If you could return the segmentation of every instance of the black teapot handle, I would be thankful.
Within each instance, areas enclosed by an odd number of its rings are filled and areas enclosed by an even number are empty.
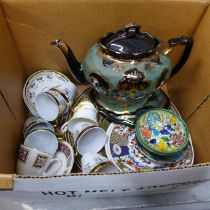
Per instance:
[[[183,66],[186,62],[190,55],[193,45],[193,39],[185,36],[183,36],[179,38],[171,39],[168,41],[169,45],[173,47],[174,46],[181,45],[185,45],[185,49],[182,55],[182,56],[179,61],[175,66],[173,69],[171,74],[170,77],[174,76],[177,72],[178,73]]]

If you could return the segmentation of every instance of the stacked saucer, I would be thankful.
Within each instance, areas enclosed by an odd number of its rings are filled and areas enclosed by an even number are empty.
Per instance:
[[[61,85],[65,83],[70,83],[71,81],[64,75],[56,71],[50,70],[42,70],[36,72],[28,78],[24,86],[23,91],[23,98],[26,105],[31,113],[35,116],[39,116],[39,115],[35,107],[35,100],[37,96],[46,90]]]

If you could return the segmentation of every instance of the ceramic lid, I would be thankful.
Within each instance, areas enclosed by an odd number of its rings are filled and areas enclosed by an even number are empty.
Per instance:
[[[142,32],[139,30],[140,26],[133,24],[128,24],[122,29],[121,29],[115,33],[110,33],[105,37],[101,38],[99,43],[105,51],[107,53],[117,58],[126,59],[139,59],[147,57],[154,53],[156,49],[160,42],[159,40],[148,33],[146,32]]]
[[[182,151],[187,146],[189,141],[188,136],[188,130],[183,120],[177,115],[171,111],[164,109],[151,109],[153,110],[146,111],[141,115],[139,117],[137,121],[135,126],[137,138],[137,143],[144,147],[145,149],[154,154],[165,156],[175,155]]]

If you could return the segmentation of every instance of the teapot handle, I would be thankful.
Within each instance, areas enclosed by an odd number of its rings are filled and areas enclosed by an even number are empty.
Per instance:
[[[171,47],[173,47],[179,45],[185,45],[185,49],[182,55],[182,56],[178,62],[172,70],[172,72],[170,76],[171,77],[173,76],[180,71],[180,70],[186,62],[188,58],[190,55],[193,45],[193,39],[185,36],[181,36],[183,37],[172,39],[171,38],[168,42]]]

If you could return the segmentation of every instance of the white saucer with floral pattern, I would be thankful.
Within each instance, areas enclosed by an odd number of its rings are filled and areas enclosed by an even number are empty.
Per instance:
[[[126,171],[124,172],[133,171],[141,171],[147,169],[174,168],[186,166],[192,166],[194,158],[193,148],[187,152],[183,159],[177,162],[173,163],[160,162],[154,161],[150,159],[142,153],[141,147],[136,143],[136,138],[135,129],[131,127],[121,124],[117,124],[111,123],[107,131],[108,140],[105,146],[107,156],[117,167],[121,171]]]
[[[35,108],[34,100],[37,95],[43,92],[43,91],[70,81],[66,76],[59,72],[51,70],[43,70],[36,72],[29,77],[26,82],[23,89],[23,98],[26,105],[30,111],[33,115],[38,116],[38,114]]]
[[[56,154],[55,152],[55,157],[61,161],[62,163],[62,164],[61,168],[57,171],[55,175],[60,175],[69,174],[71,171],[73,167],[74,161],[74,152],[72,147],[71,146],[71,145],[64,141],[60,141],[58,144],[58,148]]]
[[[107,156],[117,167],[120,171],[141,171],[145,169],[157,169],[165,167],[165,164],[160,164],[149,159],[141,152],[141,148],[137,145],[135,138],[135,129],[131,127],[127,126],[123,124],[117,124],[111,123],[107,131],[108,138],[108,142],[105,146]]]

